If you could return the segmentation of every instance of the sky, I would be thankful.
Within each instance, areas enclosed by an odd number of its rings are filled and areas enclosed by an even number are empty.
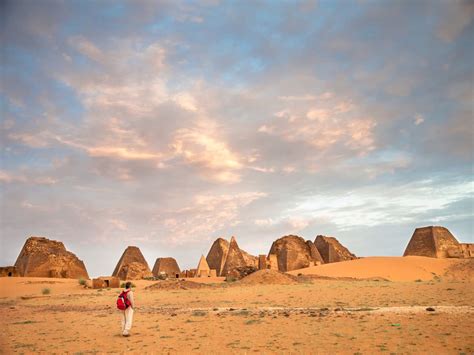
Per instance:
[[[60,240],[85,263],[91,276],[110,275],[127,245],[139,246],[151,268],[157,257],[174,256],[182,269],[195,267],[217,237],[236,237],[241,248],[255,255],[268,253],[273,240],[292,233],[313,241],[318,234],[334,236],[358,256],[402,254],[415,228],[430,225],[444,225],[462,242],[473,242],[474,201],[473,197],[474,1],[346,1],[95,1],[5,0],[1,2],[0,175],[0,265],[13,265],[27,237],[34,235]]]

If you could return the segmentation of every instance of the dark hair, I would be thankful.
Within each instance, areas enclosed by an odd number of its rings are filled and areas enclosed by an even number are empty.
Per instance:
[[[132,284],[131,282],[126,282],[125,287],[125,289],[130,289]]]

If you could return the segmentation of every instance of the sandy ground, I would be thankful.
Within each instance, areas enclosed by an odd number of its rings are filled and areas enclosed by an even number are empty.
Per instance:
[[[340,263],[334,263],[321,265],[304,269],[291,271],[290,274],[296,275],[300,274],[309,275],[316,275],[330,277],[344,277],[360,279],[373,278],[383,278],[392,281],[402,281],[431,280],[435,274],[442,277],[449,268],[464,261],[456,259],[441,259],[413,256],[406,257],[368,257]]]
[[[441,277],[447,268],[431,269],[431,260],[427,260],[424,269],[433,276],[422,280],[417,271],[412,281],[396,281],[301,278],[302,282],[286,285],[242,285],[238,283],[227,284],[218,278],[200,288],[184,290],[145,289],[156,282],[148,281],[136,281],[135,296],[137,304],[131,338],[123,338],[120,334],[120,312],[115,309],[115,302],[119,289],[92,290],[83,288],[76,280],[25,278],[1,278],[0,315],[4,321],[4,328],[0,336],[0,353],[85,353],[92,352],[173,353],[348,353],[405,353],[468,354],[474,352],[474,288],[472,282]],[[383,269],[378,258],[368,258],[334,265],[343,270],[334,277],[347,277],[345,264],[352,268],[353,263],[372,260],[369,267]],[[360,271],[349,273],[353,277],[374,277]],[[43,288],[49,288],[50,294],[42,295]],[[398,258],[411,263],[411,258]],[[426,311],[430,306],[436,311]]]

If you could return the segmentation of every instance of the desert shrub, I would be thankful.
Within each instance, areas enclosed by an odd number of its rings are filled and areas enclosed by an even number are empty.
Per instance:
[[[43,288],[42,290],[42,294],[45,295],[46,295],[50,294],[51,290],[48,288]]]
[[[84,278],[80,278],[78,281],[79,285],[85,286],[86,284],[86,280]]]
[[[260,320],[256,319],[252,319],[248,320],[244,323],[247,325],[257,324],[260,323]]]
[[[29,320],[23,321],[22,321],[11,323],[16,325],[21,324],[30,324],[37,323],[36,321]]]
[[[126,288],[125,287],[126,282],[123,282],[120,287],[122,288]],[[136,287],[136,286],[132,281],[131,286],[132,288]]]
[[[237,278],[233,276],[227,276],[225,280],[227,282],[233,282],[237,281]]]
[[[242,310],[240,310],[234,313],[236,314],[234,315],[247,316],[251,313],[248,310],[244,309]]]
[[[195,316],[206,316],[207,314],[207,312],[206,311],[196,310],[194,311],[193,311],[192,315]]]

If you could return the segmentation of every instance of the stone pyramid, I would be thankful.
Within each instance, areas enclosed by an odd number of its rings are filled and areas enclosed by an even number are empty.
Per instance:
[[[89,278],[88,274],[83,261],[77,258],[77,256],[67,250],[62,242],[51,240],[44,237],[36,237],[34,236],[27,239],[16,261],[15,266],[20,276],[29,277],[44,277],[67,278]]]
[[[229,249],[229,242],[222,238],[218,238],[213,243],[206,258],[208,264],[211,269],[215,269],[218,276],[220,276],[224,267],[224,266]]]
[[[268,256],[270,259],[270,255],[276,255],[278,266],[278,270],[284,272],[309,267],[312,262],[318,262],[322,263],[322,258],[311,246],[312,243],[308,243],[301,237],[293,235],[289,235],[278,239],[272,245]]]
[[[414,255],[419,256],[424,256],[436,258],[445,258],[449,256],[449,251],[454,250],[461,250],[460,244],[455,237],[451,234],[449,230],[440,226],[427,226],[429,227],[416,228],[408,244],[404,253],[404,256]]]
[[[317,263],[319,263],[318,262],[322,264],[324,263],[324,259],[322,257],[320,253],[313,242],[309,240],[307,240],[306,243],[308,246],[310,251],[310,255],[314,262]]]
[[[242,252],[239,247],[234,237],[232,237],[230,243],[229,248],[225,262],[224,266],[222,269],[221,276],[226,276],[230,272],[236,268],[248,266],[246,262]]]
[[[210,274],[210,268],[205,257],[202,255],[199,261],[198,265],[196,269],[196,276],[199,277],[205,275],[207,275],[206,276]]]
[[[256,256],[254,256],[248,253],[242,249],[240,249],[244,258],[246,265],[246,266],[250,266],[254,267],[258,269],[258,257]]]
[[[122,255],[112,275],[121,279],[122,280],[136,280],[154,276],[153,275],[148,265],[139,248],[134,246],[128,246]]]
[[[318,235],[316,238],[314,243],[325,263],[328,263],[344,261],[356,259],[357,257],[353,254],[345,247],[335,238],[326,236]]]
[[[211,247],[207,256],[206,259],[211,269],[215,269],[217,276],[227,276],[223,271],[229,252],[230,247],[230,243],[226,240],[222,238],[217,238],[214,242]],[[252,255],[237,247],[241,253],[244,260],[246,266],[258,268],[258,257]],[[236,244],[235,238],[236,237],[232,237]]]
[[[163,258],[157,258],[154,266],[152,271],[153,275],[153,276],[157,277],[161,275],[160,274],[164,273],[169,276],[167,277],[175,278],[177,274],[179,278],[180,270],[177,262],[174,258],[170,257],[165,257]]]

